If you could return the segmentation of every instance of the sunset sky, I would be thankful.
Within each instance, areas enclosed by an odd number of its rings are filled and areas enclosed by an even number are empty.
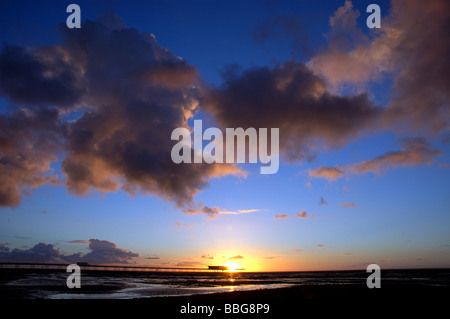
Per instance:
[[[235,1],[54,1],[0,1],[0,261],[74,262],[79,261],[101,264],[140,264],[165,267],[202,267],[233,262],[249,271],[286,271],[348,269],[364,269],[373,262],[383,268],[450,267],[450,61],[450,1],[443,1]],[[174,164],[171,159],[171,131],[178,127],[192,128],[194,119],[203,119],[203,128],[279,128],[280,164],[277,174],[261,175],[260,164]],[[66,25],[66,6],[74,2],[81,7],[81,29],[70,29]],[[381,29],[368,29],[366,7],[373,2],[381,7]]]

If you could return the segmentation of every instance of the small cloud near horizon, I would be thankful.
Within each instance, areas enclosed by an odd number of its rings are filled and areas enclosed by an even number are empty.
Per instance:
[[[343,202],[339,204],[342,206],[348,208],[354,208],[359,207],[353,202]]]
[[[275,219],[284,219],[289,218],[289,215],[285,214],[278,214],[273,217]]]
[[[244,259],[244,257],[240,255],[238,255],[234,256],[228,257],[229,260],[235,260],[238,259],[236,260],[243,259]]]

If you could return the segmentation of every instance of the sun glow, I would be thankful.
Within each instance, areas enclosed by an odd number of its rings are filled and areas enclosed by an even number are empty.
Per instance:
[[[226,263],[225,262],[224,266],[228,267],[230,273],[231,272],[235,272],[239,270],[243,270],[243,267],[240,265],[234,262],[230,261]]]

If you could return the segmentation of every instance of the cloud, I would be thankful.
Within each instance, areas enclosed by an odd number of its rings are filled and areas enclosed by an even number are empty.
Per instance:
[[[325,245],[319,244],[317,244],[316,247],[323,248],[324,246]]]
[[[194,205],[190,205],[182,210],[183,213],[187,215],[201,214],[205,214],[208,215],[208,219],[214,219],[219,215],[234,215],[250,213],[257,212],[261,210],[259,209],[247,209],[243,210],[231,211],[214,206],[215,207],[210,207],[203,204],[203,201],[200,201]]]
[[[308,215],[307,214],[305,210],[303,210],[299,213],[296,213],[295,216],[297,216],[299,218],[307,218]]]
[[[229,260],[237,260],[244,259],[244,257],[240,255],[238,255],[234,256],[228,257]]]
[[[388,106],[383,116],[386,125],[392,128],[416,132],[426,129],[433,134],[443,132],[448,126],[450,93],[448,89],[450,82],[450,75],[447,71],[450,67],[448,58],[450,51],[450,42],[441,40],[446,38],[448,33],[450,2],[443,0],[438,0],[425,8],[420,0],[404,1],[392,0],[389,14],[383,18],[382,28],[372,32],[369,36],[363,36],[356,23],[359,13],[353,7],[350,1],[346,1],[344,6],[339,8],[330,19],[329,45],[327,49],[312,58],[307,65],[317,74],[322,76],[334,87],[339,89],[348,86],[359,89],[364,88],[375,82],[384,80],[388,76],[394,76],[393,88]]]
[[[212,115],[220,127],[265,128],[280,128],[280,151],[286,159],[291,161],[313,158],[319,151],[341,147],[367,130],[375,123],[380,113],[379,109],[370,102],[366,93],[354,96],[339,96],[331,94],[327,91],[325,82],[317,76],[302,63],[289,61],[282,64],[278,64],[273,67],[257,67],[244,70],[240,72],[233,69],[223,74],[223,83],[221,87],[212,89],[204,93],[200,101],[202,109]]]
[[[329,180],[329,181],[333,181],[344,176],[344,173],[342,169],[338,166],[333,166],[335,167],[321,167],[314,170],[310,170],[309,173],[309,177],[316,178],[325,178]]]
[[[339,204],[342,206],[348,208],[354,208],[359,207],[353,202],[343,202]]]
[[[303,250],[301,249],[296,249],[292,251],[296,252],[303,252]]]
[[[305,210],[301,210],[301,212],[300,213],[296,213],[295,216],[302,219],[310,218],[314,218],[317,216],[313,215],[309,215]]]
[[[0,261],[19,262],[39,262],[44,263],[48,262],[61,263],[72,263],[80,261],[87,262],[94,264],[125,264],[131,262],[134,258],[139,257],[139,254],[126,250],[118,248],[114,243],[105,240],[91,239],[88,241],[81,240],[67,241],[69,243],[78,243],[89,244],[90,252],[86,254],[76,253],[69,255],[63,255],[59,248],[55,248],[53,244],[40,243],[29,249],[17,249],[0,251]]]
[[[83,256],[83,261],[92,263],[107,264],[122,263],[120,264],[128,263],[136,257],[139,257],[139,254],[126,250],[118,248],[116,244],[105,240],[91,239],[89,241],[89,247],[92,251]]]
[[[309,172],[309,176],[315,178],[324,178],[334,180],[343,176],[353,174],[359,175],[361,174],[372,173],[378,175],[388,170],[401,166],[416,166],[424,164],[431,164],[435,157],[444,154],[439,150],[434,148],[429,142],[422,138],[404,138],[402,141],[402,149],[397,151],[389,151],[384,154],[372,159],[360,162],[359,163],[342,167],[335,166],[330,168],[326,167],[321,167]],[[338,170],[339,174],[325,173],[323,172],[333,172]]]
[[[427,141],[422,138],[408,138],[403,140],[403,148],[399,151],[391,151],[386,153],[371,160],[364,161],[350,167],[350,171],[355,174],[362,174],[370,172],[375,174],[379,174],[384,171],[399,166],[415,166],[423,164],[432,164],[434,157],[441,155],[441,151],[433,148]]]
[[[161,258],[159,257],[144,257],[144,259],[153,260],[157,260]]]
[[[205,255],[202,255],[201,258],[206,259],[214,259],[214,257],[209,255],[209,254]]]
[[[186,261],[184,262],[180,262],[175,265],[175,266],[180,267],[200,267],[205,265],[205,264],[201,262],[197,262],[193,261],[194,262]]]
[[[203,205],[203,202],[200,201],[200,202],[195,205],[196,206],[191,206],[184,209],[182,209],[182,212],[187,215],[201,214],[205,214],[208,215],[208,219],[212,219],[216,218],[216,216],[220,214],[220,208],[219,208],[215,206],[211,208],[211,207]]]
[[[319,201],[319,205],[324,206],[324,205],[328,205],[328,202],[322,197],[320,197]]]
[[[24,189],[26,193],[31,189],[47,184],[57,185],[60,180],[51,167],[52,163],[57,160],[57,152],[61,149],[60,142],[60,136],[65,130],[58,118],[58,111],[42,107],[38,109],[19,109],[11,114],[0,114],[0,206],[18,206],[21,201],[21,193]]]
[[[0,54],[0,90],[1,94],[17,104],[24,104],[33,107],[44,105],[56,105],[60,107],[71,107],[79,101],[84,92],[85,88],[80,77],[81,70],[75,65],[66,60],[63,51],[44,48],[44,47],[33,50],[28,50],[22,47],[6,45]],[[45,57],[47,53],[52,53],[52,58]]]
[[[0,252],[0,261],[17,262],[60,262],[65,260],[65,257],[61,255],[61,253],[59,249],[54,248],[54,245],[42,243],[40,243],[29,249],[22,249],[16,248],[12,250],[4,250]]]
[[[193,223],[189,224],[183,223],[181,223],[177,221],[173,223],[175,224],[174,225],[180,228],[186,228],[188,229],[193,227],[194,225]]]
[[[269,256],[265,257],[259,257],[263,259],[268,259],[268,260],[276,258],[277,257],[272,256]]]
[[[278,214],[274,216],[274,219],[285,219],[290,217],[286,214]]]
[[[375,56],[364,57],[364,44],[368,43],[368,38],[357,25],[357,19],[360,15],[360,12],[354,8],[352,2],[347,0],[343,6],[339,7],[329,19],[329,23],[330,29],[326,37],[328,41],[328,48],[317,54],[306,64],[317,74],[324,76],[333,91],[337,91],[349,82],[357,86],[359,81],[365,83],[371,80],[379,70],[374,69],[374,62],[379,64],[383,54],[374,61]],[[385,27],[383,22],[383,28]]]
[[[170,157],[173,142],[170,138],[173,128],[188,127],[187,119],[196,113],[199,81],[196,69],[157,43],[154,35],[126,27],[125,23],[114,14],[106,14],[95,21],[85,20],[82,28],[74,32],[64,27],[60,27],[61,43],[52,46],[27,48],[5,45],[0,52],[0,96],[11,102],[11,112],[0,114],[0,206],[16,206],[20,204],[22,190],[50,183],[56,184],[64,183],[71,194],[85,195],[94,190],[101,192],[114,192],[121,189],[131,194],[138,192],[153,194],[172,202],[181,207],[191,203],[195,195],[208,185],[208,179],[230,175],[246,176],[244,172],[232,164],[174,164]],[[52,170],[51,164],[61,160],[62,182]]]
[[[88,240],[73,240],[69,241],[63,241],[66,243],[73,243],[84,244],[88,244],[91,242]]]
[[[238,210],[237,213],[248,213],[257,212],[261,210],[259,209],[246,209],[244,210]],[[231,213],[233,213],[232,211]]]

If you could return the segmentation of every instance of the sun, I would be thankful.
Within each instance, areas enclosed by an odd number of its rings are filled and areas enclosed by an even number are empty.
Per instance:
[[[230,262],[225,263],[224,266],[228,267],[229,271],[230,272],[234,272],[238,270],[242,270],[243,268],[242,266],[234,262],[228,261]]]

